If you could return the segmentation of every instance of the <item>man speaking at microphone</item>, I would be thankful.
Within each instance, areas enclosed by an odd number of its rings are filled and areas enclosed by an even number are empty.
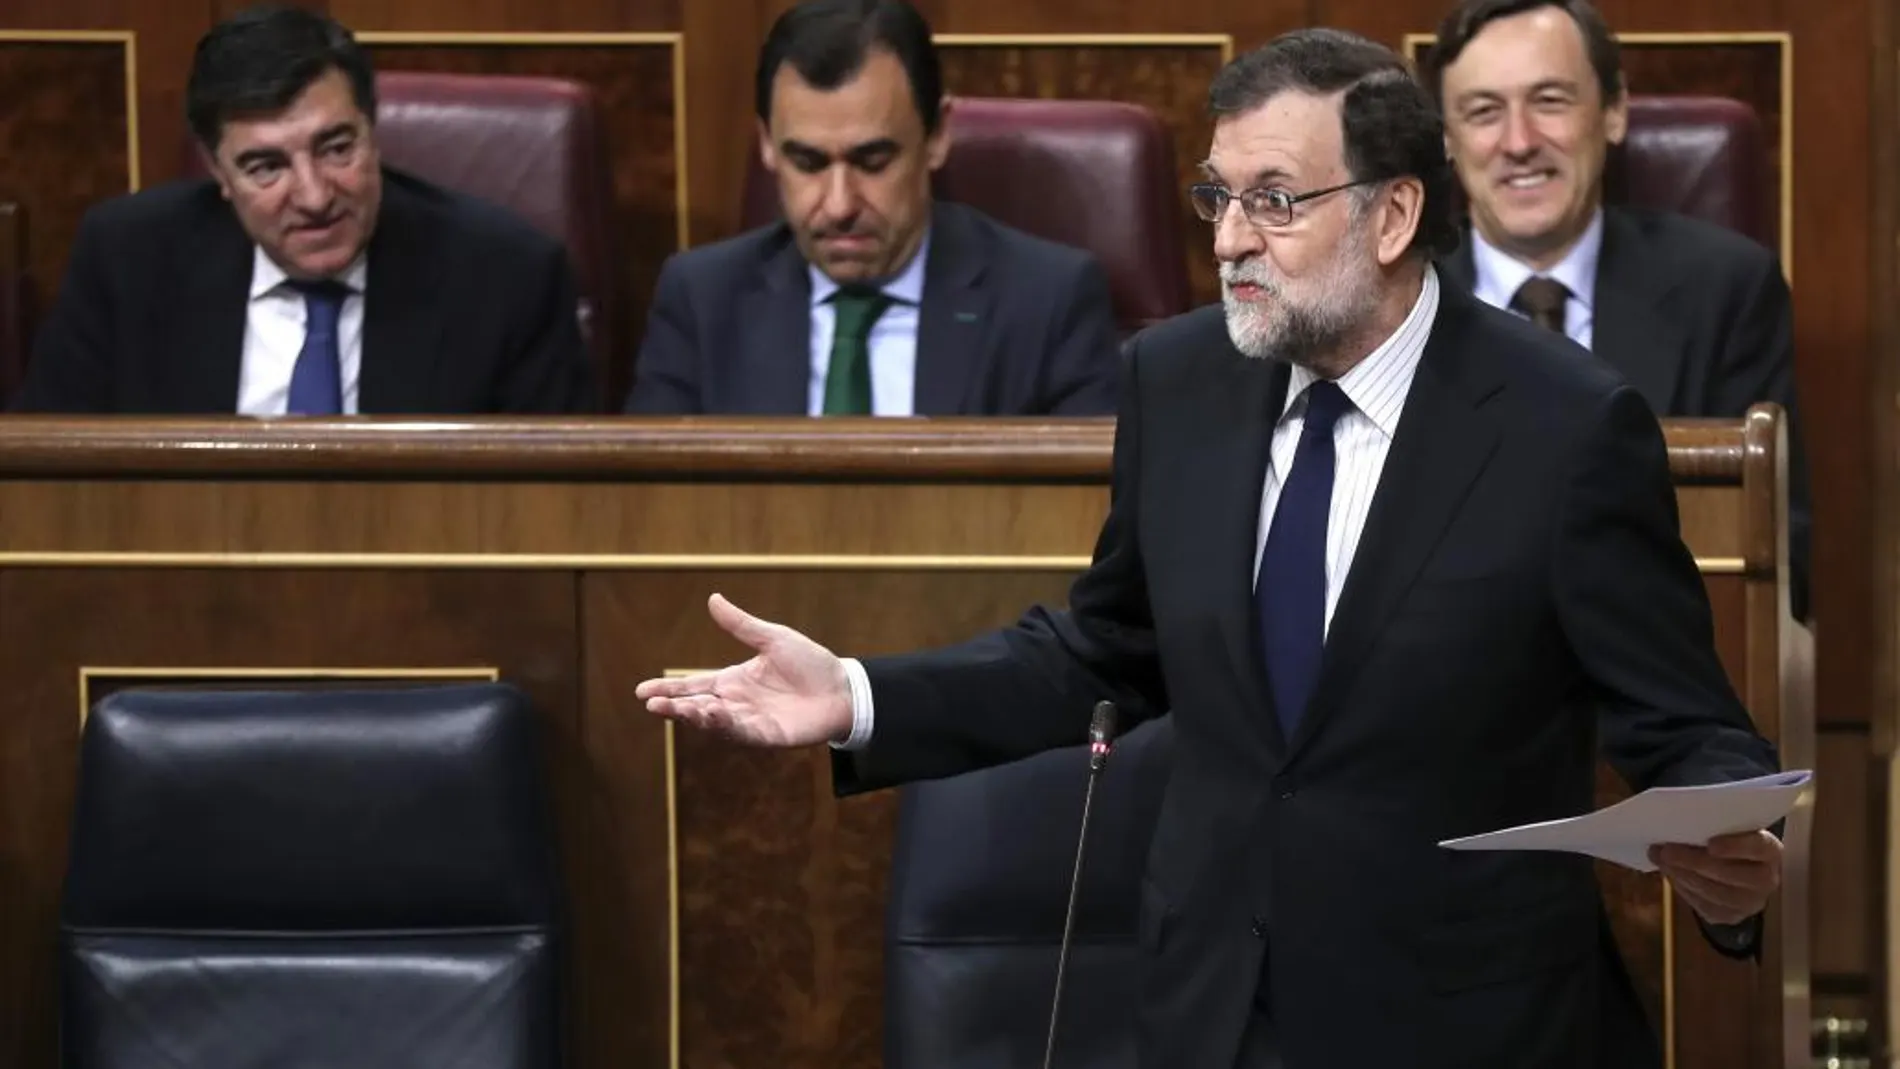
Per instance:
[[[1114,448],[1112,504],[1090,567],[1073,585],[1067,610],[1032,609],[1015,626],[942,651],[854,662],[714,596],[712,616],[757,656],[716,673],[640,684],[650,711],[757,745],[834,745],[840,793],[947,776],[1083,741],[1094,701],[1114,700],[1131,721],[1173,710],[1176,755],[1141,890],[1146,971],[1138,1028],[1142,1069],[1412,1069],[1636,1069],[1662,1065],[1661,1051],[1614,949],[1590,858],[1560,853],[1462,853],[1439,849],[1439,840],[1589,811],[1599,751],[1637,788],[1738,780],[1775,771],[1775,752],[1752,728],[1717,659],[1704,585],[1680,536],[1662,432],[1641,396],[1582,348],[1438,283],[1430,259],[1456,240],[1442,126],[1428,96],[1389,49],[1337,30],[1305,30],[1281,37],[1223,69],[1209,92],[1216,130],[1192,202],[1213,227],[1226,300],[1152,328],[1131,342]],[[1739,957],[1756,953],[1761,912],[1780,880],[1781,844],[1767,829],[1659,851],[1659,862],[1716,947]]]

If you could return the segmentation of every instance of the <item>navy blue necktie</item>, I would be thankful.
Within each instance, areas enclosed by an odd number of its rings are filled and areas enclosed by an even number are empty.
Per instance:
[[[289,390],[287,413],[291,415],[337,415],[342,413],[339,322],[343,304],[349,293],[348,286],[332,281],[293,281],[288,284],[304,295],[306,307],[306,338],[294,368]]]
[[[1352,404],[1335,383],[1319,380],[1307,388],[1304,421],[1291,470],[1285,474],[1261,560],[1255,590],[1267,676],[1284,736],[1290,740],[1306,709],[1318,677],[1325,634],[1327,533],[1335,471],[1334,427]]]

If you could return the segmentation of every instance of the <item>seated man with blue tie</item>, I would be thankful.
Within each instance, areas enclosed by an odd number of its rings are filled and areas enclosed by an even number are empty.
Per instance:
[[[903,0],[813,0],[785,12],[771,29],[757,68],[756,102],[762,160],[777,177],[784,220],[732,239],[679,254],[663,266],[625,409],[637,414],[877,415],[1107,415],[1115,409],[1120,356],[1106,274],[1089,254],[1017,232],[967,206],[932,200],[931,176],[949,152],[939,65],[926,20]]]
[[[1628,100],[1616,39],[1588,0],[1463,0],[1443,21],[1422,75],[1444,112],[1448,147],[1470,207],[1471,226],[1461,247],[1440,264],[1448,278],[1494,306],[1505,307],[1577,342],[1617,368],[1661,416],[1739,418],[1756,402],[1778,402],[1789,414],[1789,505],[1791,597],[1795,617],[1807,618],[1810,528],[1809,483],[1796,404],[1790,292],[1774,253],[1746,237],[1687,216],[1603,203],[1605,159],[1628,132]]]
[[[215,178],[171,184],[97,205],[83,221],[56,305],[41,332],[15,410],[78,413],[277,415],[563,413],[594,409],[594,374],[580,335],[576,286],[563,247],[506,211],[454,194],[382,165],[375,136],[376,89],[370,62],[346,29],[320,14],[285,7],[242,13],[213,28],[198,46],[187,90],[189,120]]]

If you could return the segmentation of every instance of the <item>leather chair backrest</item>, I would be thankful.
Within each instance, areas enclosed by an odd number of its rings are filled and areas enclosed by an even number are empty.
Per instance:
[[[1075,746],[970,774],[905,786],[901,792],[888,903],[885,972],[885,1065],[890,1069],[969,1069],[1041,1065],[1087,782],[1088,749]],[[1105,1069],[1134,1069],[1134,1013],[1140,997],[1141,953],[1137,937],[1141,878],[1168,775],[1173,725],[1165,719],[1141,725],[1119,741],[1096,787],[1059,1024],[1057,1064]]]
[[[1778,248],[1778,221],[1768,199],[1767,148],[1759,118],[1751,106],[1737,100],[1709,96],[1631,95],[1628,137],[1606,162],[1606,194],[1609,201],[1670,211],[1697,218],[1751,237],[1771,249]]]
[[[507,208],[559,241],[568,249],[580,292],[582,327],[604,391],[624,376],[625,358],[614,204],[603,120],[594,91],[584,83],[561,78],[384,71],[377,74],[379,144],[385,163],[437,185]],[[197,177],[207,173],[196,143],[187,136],[186,172]]]
[[[318,1065],[373,1069],[455,1064],[460,1069],[555,1069],[560,1063],[556,862],[533,714],[519,692],[500,684],[381,690],[126,691],[100,701],[85,724],[61,919],[61,1040],[64,1069],[147,1069],[163,1065],[226,1066]]]
[[[1170,136],[1159,120],[1144,107],[1110,101],[1071,101],[1001,98],[956,98],[946,121],[952,147],[934,182],[938,197],[967,204],[1018,230],[1094,253],[1109,278],[1116,318],[1125,332],[1188,310],[1191,299],[1182,226],[1182,199]],[[753,150],[745,182],[742,219],[748,229],[781,217],[774,181]]]

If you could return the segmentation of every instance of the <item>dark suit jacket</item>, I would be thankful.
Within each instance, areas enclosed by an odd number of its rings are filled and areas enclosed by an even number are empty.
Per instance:
[[[1644,1069],[1661,1055],[1614,948],[1590,859],[1558,853],[1461,853],[1436,847],[1442,839],[1589,811],[1600,750],[1635,787],[1725,781],[1773,772],[1777,756],[1753,728],[1717,660],[1704,584],[1680,533],[1659,422],[1638,393],[1578,347],[1447,286],[1331,626],[1313,703],[1290,740],[1279,730],[1258,648],[1250,577],[1269,441],[1289,377],[1285,367],[1242,357],[1228,341],[1219,307],[1203,308],[1151,329],[1132,342],[1114,449],[1112,504],[1090,568],[1074,583],[1067,611],[1033,609],[1015,627],[942,651],[866,661],[876,713],[869,747],[834,759],[841,793],[952,774],[1084,740],[1093,702],[1113,698],[1127,719],[1171,709],[1178,737],[1142,889],[1141,938],[1149,956],[1140,1029],[1143,1067],[1230,1067],[1259,982],[1278,1025],[1287,1064],[1460,1069]]]
[[[1592,350],[1619,371],[1662,417],[1740,418],[1753,403],[1772,400],[1787,410],[1791,600],[1796,618],[1808,618],[1811,529],[1809,475],[1796,397],[1790,292],[1776,257],[1753,240],[1697,219],[1636,208],[1607,206],[1596,280]],[[1441,265],[1447,275],[1470,291],[1476,284],[1473,255],[1468,241]]]
[[[368,252],[358,409],[365,414],[569,413],[595,410],[593,374],[578,328],[576,287],[563,248],[511,214],[385,168],[382,206]],[[86,213],[56,305],[41,331],[15,410],[43,412],[155,414],[226,414],[237,408],[254,247],[213,181],[178,182],[105,202]]]
[[[1088,253],[1025,235],[960,204],[935,204],[917,338],[914,409],[916,415],[1109,415],[1114,411],[1119,360],[1118,341],[1106,275]],[[811,355],[809,266],[783,222],[673,256],[662,268],[625,411],[639,414],[808,415]]]

